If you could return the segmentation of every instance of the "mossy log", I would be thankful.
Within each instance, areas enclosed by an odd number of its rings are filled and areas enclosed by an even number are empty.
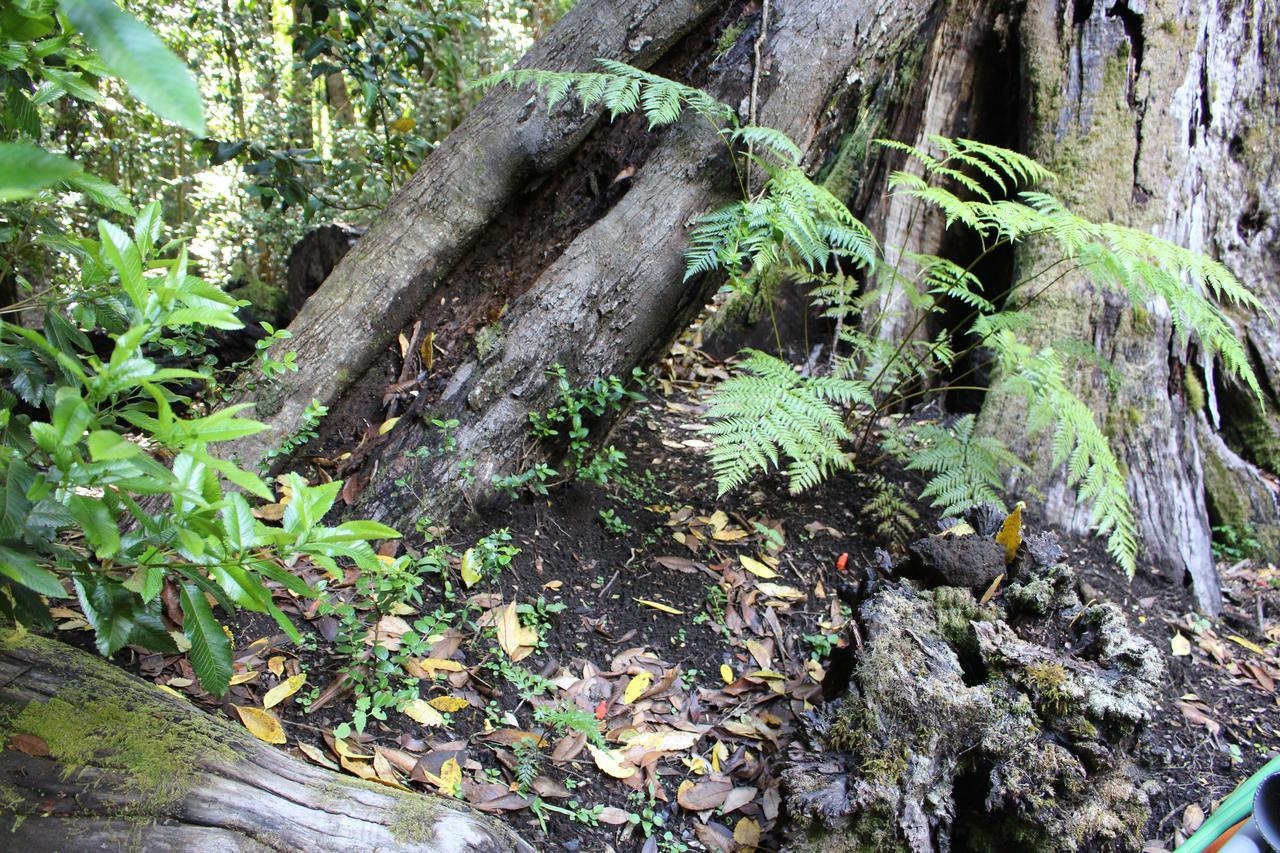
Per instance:
[[[532,851],[501,822],[444,799],[397,790],[330,772],[268,746],[230,722],[206,714],[183,699],[124,672],[97,657],[52,640],[27,634],[0,639],[0,713],[7,747],[0,753],[0,824],[7,849],[55,850],[316,851],[343,850],[411,851]]]
[[[812,719],[810,747],[793,746],[784,777],[785,798],[794,821],[787,849],[799,853],[908,850],[919,853],[971,850],[1069,851],[1138,848],[1148,814],[1146,793],[1131,756],[1150,718],[1164,667],[1157,649],[1127,630],[1122,612],[1112,604],[1081,604],[1061,550],[1049,536],[1030,538],[999,598],[982,604],[970,588],[945,586],[925,590],[907,580],[885,582],[857,609],[860,643],[847,693]],[[931,537],[939,547],[956,547],[963,539]]]

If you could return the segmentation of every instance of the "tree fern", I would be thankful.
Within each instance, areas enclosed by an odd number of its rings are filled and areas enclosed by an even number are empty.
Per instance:
[[[793,494],[816,485],[834,471],[851,467],[842,443],[853,438],[843,421],[842,407],[871,402],[864,383],[832,377],[801,377],[788,363],[764,353],[750,349],[735,375],[719,384],[711,396],[707,414],[710,423],[705,431],[715,440],[711,458],[721,495],[747,481],[753,473],[784,467]]]

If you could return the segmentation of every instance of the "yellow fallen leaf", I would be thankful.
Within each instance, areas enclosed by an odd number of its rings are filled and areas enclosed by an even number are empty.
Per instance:
[[[1000,530],[994,540],[1006,548],[1006,563],[1012,563],[1022,542],[1021,530],[1022,526],[1022,519],[1021,514],[1024,503],[1019,501],[1013,510],[1004,521]]]
[[[404,715],[425,726],[440,726],[444,724],[444,719],[438,710],[422,699],[416,699],[407,703],[403,710]]]
[[[778,578],[778,573],[763,563],[753,558],[740,554],[739,559],[743,567],[749,572],[758,577],[766,579]]]
[[[704,520],[716,531],[723,530],[728,523],[728,516],[723,510],[717,510],[709,517]]]
[[[633,598],[636,602],[648,607],[673,615],[683,615],[683,611],[677,609],[665,604],[647,599],[639,598]]]
[[[627,749],[639,748],[646,752],[659,751],[683,751],[691,748],[701,736],[697,733],[674,730],[668,730],[659,732],[648,732],[637,735],[626,742]]]
[[[745,644],[748,651],[760,668],[769,669],[772,663],[772,658],[769,649],[764,644],[757,640],[749,639]]]
[[[743,817],[736,825],[734,831],[734,841],[739,845],[741,850],[748,851],[754,850],[758,847],[761,836],[761,827],[753,818]]]
[[[283,744],[288,741],[280,721],[276,716],[268,711],[258,708],[242,706],[233,706],[237,712],[243,724],[254,736],[265,742],[273,744]]]
[[[514,661],[518,661],[531,654],[539,638],[536,630],[521,625],[514,601],[499,610],[495,624],[499,644],[503,651]]]
[[[369,781],[378,781],[376,772],[369,762],[350,759],[343,755],[340,759],[341,767],[352,774]]]
[[[378,433],[380,435],[384,435],[394,428],[399,419],[398,417],[393,417],[385,421],[379,426]]]
[[[1237,635],[1230,635],[1228,639],[1260,656],[1266,656],[1267,652],[1257,644]]]
[[[462,774],[461,769],[456,758],[450,758],[443,763],[439,776],[439,790],[446,796],[455,796],[462,782]]]
[[[615,750],[602,749],[588,742],[587,747],[597,766],[601,771],[614,778],[621,779],[627,779],[636,773],[636,768],[624,765],[619,754]]]
[[[648,672],[642,672],[631,678],[623,694],[623,704],[632,704],[646,690],[647,690],[652,682],[652,674]]]
[[[727,664],[722,664],[720,667],[720,674],[723,681],[726,685],[732,684],[735,678],[732,668]]]
[[[232,686],[246,683],[252,681],[258,677],[259,673],[255,670],[243,671],[232,676],[229,683]]]
[[[290,677],[276,686],[267,691],[263,699],[263,707],[268,709],[278,704],[298,691],[304,684],[306,680],[305,672]]]
[[[765,596],[786,599],[801,600],[805,598],[805,593],[792,587],[773,583],[763,582],[757,585],[758,590]]]
[[[961,521],[956,524],[949,527],[940,534],[943,538],[950,537],[957,538],[970,535],[974,535],[976,532],[974,528],[966,522]]]
[[[1187,637],[1177,631],[1170,641],[1171,653],[1175,656],[1188,656],[1191,652],[1191,644]]]
[[[563,581],[559,580],[552,580],[543,584],[543,588],[553,591],[557,591],[563,587]]]
[[[464,665],[456,661],[446,659],[429,657],[416,660],[416,665],[428,673],[427,677],[432,677],[436,670],[451,672],[460,672],[465,669]]]
[[[1000,573],[990,584],[979,601],[979,605],[985,605],[991,600],[999,588],[1005,577],[1005,573]]]
[[[346,739],[334,737],[334,748],[340,757],[362,760],[368,760],[371,755],[353,749]]]
[[[482,579],[482,575],[477,568],[474,550],[473,548],[469,548],[463,553],[460,564],[460,572],[464,587],[469,588]]]
[[[733,527],[713,532],[712,537],[715,541],[730,542],[737,541],[747,537],[749,535],[746,531],[736,527]]]
[[[268,659],[268,668],[275,676],[280,677],[283,673],[285,661],[285,657],[281,655],[276,655]]]
[[[784,674],[773,670],[762,669],[749,673],[747,677],[752,677],[770,680],[778,680],[786,678]]]
[[[458,697],[445,695],[428,700],[428,704],[435,709],[444,713],[450,713],[459,711],[469,707],[470,703],[465,699]]]

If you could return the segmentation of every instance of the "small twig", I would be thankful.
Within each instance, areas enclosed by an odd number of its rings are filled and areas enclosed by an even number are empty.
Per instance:
[[[753,47],[754,55],[751,89],[748,110],[748,124],[757,125],[758,90],[761,71],[762,55],[768,32],[770,11],[770,0],[763,0],[760,26],[760,30]],[[751,158],[753,146],[748,143],[748,158],[745,165],[746,173],[746,186],[750,188],[751,174]]]

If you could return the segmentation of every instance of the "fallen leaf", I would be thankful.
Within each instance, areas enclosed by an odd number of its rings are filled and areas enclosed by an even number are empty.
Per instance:
[[[12,749],[34,757],[42,757],[50,755],[50,751],[46,742],[37,735],[26,733],[14,735],[7,746]]]
[[[747,650],[761,668],[766,669],[770,668],[772,664],[772,655],[769,649],[762,643],[756,640],[752,639],[746,641],[746,646]]]
[[[991,583],[986,590],[980,600],[980,605],[984,605],[988,603],[998,590],[1005,577],[1005,573],[1000,573]]]
[[[1006,563],[1012,563],[1022,542],[1022,514],[1023,502],[1019,501],[1012,512],[1007,516],[995,538],[996,542],[1004,546],[1006,553]]]
[[[597,766],[601,771],[614,778],[621,779],[628,779],[636,773],[636,768],[624,765],[618,753],[614,750],[602,749],[588,742],[587,747]]]
[[[743,567],[752,574],[758,577],[766,579],[778,578],[778,573],[761,562],[753,558],[744,555],[740,555],[739,560]]]
[[[393,417],[383,422],[378,429],[378,435],[384,435],[394,428],[399,419],[398,417]]]
[[[403,713],[415,721],[425,726],[439,726],[444,725],[444,719],[439,711],[423,699],[415,699],[405,705]]]
[[[758,792],[757,788],[749,786],[737,787],[730,791],[721,807],[722,813],[727,814],[751,802],[756,796]]]
[[[516,603],[512,602],[499,610],[495,627],[499,644],[503,651],[514,661],[518,661],[531,654],[539,638],[536,630],[521,625],[517,614]]]
[[[273,744],[283,744],[288,741],[280,721],[275,715],[266,710],[252,707],[233,705],[245,727],[256,737],[265,742]]]
[[[306,680],[305,672],[290,677],[284,681],[267,691],[263,699],[263,706],[265,710],[273,707],[294,694],[303,686]]]
[[[340,770],[339,765],[334,762],[318,748],[308,743],[300,742],[297,745],[298,749],[309,759],[316,764],[335,771]]]
[[[460,672],[465,669],[464,665],[456,661],[432,657],[418,659],[413,663],[428,674],[424,677],[433,677],[436,670],[451,672]]]
[[[673,615],[683,615],[683,611],[677,609],[665,604],[647,599],[639,598],[633,598],[636,602],[648,607]]]
[[[428,701],[429,705],[439,711],[446,713],[456,712],[465,709],[471,705],[466,699],[447,695],[436,697]]]
[[[230,686],[234,686],[246,683],[255,680],[259,674],[255,669],[234,674],[229,682]]]
[[[268,661],[268,668],[275,676],[280,677],[283,673],[285,661],[285,657],[281,655],[277,655],[271,657]]]
[[[602,823],[613,825],[621,825],[627,823],[630,819],[630,813],[624,810],[611,806],[607,806],[602,809],[596,818]]]
[[[650,685],[653,677],[651,673],[647,672],[641,672],[630,679],[623,695],[623,704],[632,704]]]
[[[1261,646],[1237,635],[1230,635],[1227,639],[1260,656],[1266,657],[1267,653]]]
[[[1182,818],[1182,829],[1185,835],[1189,836],[1199,829],[1204,822],[1205,816],[1203,809],[1197,803],[1192,803],[1185,808]]]
[[[806,596],[804,592],[789,586],[782,585],[764,582],[756,585],[761,594],[770,597],[795,600],[803,600]]]
[[[727,664],[722,664],[720,667],[720,674],[723,681],[726,685],[734,683],[735,677],[732,668]]]
[[[1170,641],[1171,653],[1175,656],[1188,656],[1191,652],[1191,645],[1189,640],[1180,632],[1176,632]]]
[[[524,740],[531,740],[540,748],[546,745],[546,740],[536,733],[517,729],[508,728],[497,730],[485,735],[481,739],[502,744],[508,746],[513,746],[517,743]]]
[[[677,794],[677,802],[685,809],[691,811],[701,811],[718,808],[725,800],[728,794],[734,787],[731,782],[722,780],[710,780],[703,782],[699,782],[686,787],[682,784]]]
[[[462,779],[462,772],[456,758],[449,758],[442,766],[439,775],[440,782],[438,786],[441,792],[448,796],[454,796],[460,787]]]
[[[697,733],[672,730],[661,732],[648,732],[637,735],[626,742],[626,748],[631,749],[639,749],[645,752],[656,751],[662,752],[675,751],[683,751],[691,748],[701,736]]]
[[[734,834],[734,839],[743,851],[754,851],[759,845],[761,834],[760,825],[752,818],[744,817],[735,825]]]

